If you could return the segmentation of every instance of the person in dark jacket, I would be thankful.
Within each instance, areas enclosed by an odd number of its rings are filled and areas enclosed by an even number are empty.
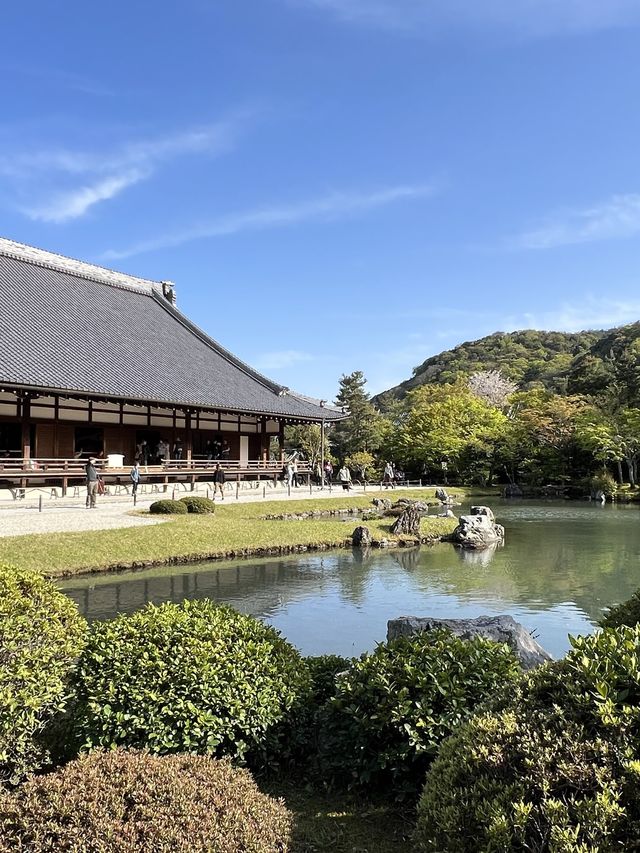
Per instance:
[[[96,497],[98,486],[98,473],[95,464],[95,457],[90,457],[85,466],[85,477],[87,490],[86,507],[89,508],[96,508]]]
[[[214,474],[214,500],[219,488],[221,496],[221,499],[224,500],[225,471],[221,467],[217,462]]]
[[[132,468],[130,473],[130,477],[132,485],[132,495],[136,495],[139,483],[140,483],[140,463],[136,460]]]

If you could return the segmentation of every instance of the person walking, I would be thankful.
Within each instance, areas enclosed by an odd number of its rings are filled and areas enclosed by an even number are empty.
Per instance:
[[[220,492],[221,498],[223,501],[224,499],[225,470],[221,468],[220,463],[217,463],[214,474],[214,500],[219,488]]]
[[[395,475],[392,463],[388,461],[385,465],[383,477],[383,482],[387,490],[390,486],[393,490],[395,487]]]
[[[292,463],[292,475],[291,482],[292,486],[297,488],[299,484],[298,481],[298,472],[297,459],[293,459],[291,465]]]
[[[324,465],[324,476],[326,484],[329,485],[331,484],[333,473],[333,467],[330,461],[327,460]]]
[[[352,481],[350,469],[344,463],[342,467],[338,473],[338,481],[342,484],[343,490],[348,491],[351,489],[351,481]]]
[[[178,437],[175,441],[173,449],[173,456],[175,460],[181,461],[183,456],[183,447],[181,439]]]
[[[132,496],[135,496],[137,493],[138,486],[140,482],[140,463],[136,460],[132,468],[130,473],[130,477],[132,485]]]
[[[95,464],[95,459],[92,455],[88,460],[85,467],[85,479],[87,491],[86,504],[86,508],[96,508],[96,497],[98,486],[98,473]]]

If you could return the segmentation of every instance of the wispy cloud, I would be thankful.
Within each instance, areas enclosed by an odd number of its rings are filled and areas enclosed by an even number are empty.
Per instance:
[[[521,329],[537,329],[541,330],[575,332],[587,329],[604,329],[623,325],[640,320],[640,299],[618,299],[586,297],[578,305],[571,303],[560,304],[547,311],[529,313],[507,316],[498,321],[500,331],[513,331]],[[497,326],[494,320],[494,331]]]
[[[313,360],[313,356],[305,352],[294,350],[284,350],[265,353],[259,355],[254,359],[254,363],[259,370],[278,370],[288,368],[296,364]]]
[[[242,232],[291,226],[307,222],[325,222],[346,218],[403,201],[415,200],[431,196],[435,191],[433,186],[421,184],[396,186],[367,193],[357,192],[336,192],[314,199],[294,204],[269,206],[225,215],[205,223],[195,224],[187,229],[162,235],[120,250],[111,249],[102,254],[105,260],[121,259],[146,252],[177,246],[199,239],[227,236]]]
[[[640,23],[640,6],[636,0],[481,0],[384,0],[289,0],[290,4],[317,8],[326,11],[347,22],[391,30],[429,35],[450,31],[470,30],[475,31],[502,30],[524,36],[541,36],[557,34],[574,34]]]
[[[53,147],[42,149],[0,152],[0,172],[14,188],[17,194],[30,199],[29,203],[17,205],[31,219],[60,223],[83,216],[97,203],[113,198],[132,185],[148,179],[162,166],[175,158],[198,154],[217,155],[231,148],[246,117],[244,114],[209,125],[159,137],[129,141],[110,150],[96,151]]]
[[[91,185],[83,186],[77,189],[58,195],[40,207],[29,208],[24,211],[31,219],[55,223],[59,223],[82,216],[96,203],[112,198],[128,187],[146,178],[148,173],[138,170],[132,170],[127,173],[102,179]]]
[[[607,201],[581,209],[571,209],[552,216],[539,226],[520,235],[509,241],[510,248],[518,249],[543,250],[568,245],[631,237],[640,233],[640,194],[615,195]]]

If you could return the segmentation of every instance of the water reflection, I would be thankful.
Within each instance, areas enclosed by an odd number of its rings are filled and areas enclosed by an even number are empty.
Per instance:
[[[493,505],[499,520],[506,528],[506,546],[485,551],[463,551],[447,544],[417,549],[337,551],[282,558],[207,564],[73,580],[60,584],[90,620],[112,618],[117,612],[132,612],[147,603],[209,597],[271,622],[306,654],[332,653],[359,654],[385,638],[387,620],[404,614],[459,618],[489,614],[509,613],[539,635],[541,643],[557,656],[568,648],[567,634],[590,631],[606,606],[628,597],[640,584],[640,531],[638,509],[545,503]]]

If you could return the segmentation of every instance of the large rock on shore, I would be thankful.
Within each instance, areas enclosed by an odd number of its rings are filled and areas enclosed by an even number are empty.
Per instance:
[[[463,639],[469,639],[480,636],[498,643],[505,643],[515,652],[524,669],[529,669],[552,660],[550,654],[536,642],[527,630],[509,615],[481,616],[475,619],[443,619],[427,617],[401,617],[388,621],[387,630],[387,641],[403,636],[411,636],[417,633],[444,627]]]
[[[470,515],[461,515],[458,525],[449,538],[453,543],[465,548],[474,549],[484,548],[499,543],[504,543],[504,527],[495,523],[493,512],[489,507],[481,506],[473,506]]]

